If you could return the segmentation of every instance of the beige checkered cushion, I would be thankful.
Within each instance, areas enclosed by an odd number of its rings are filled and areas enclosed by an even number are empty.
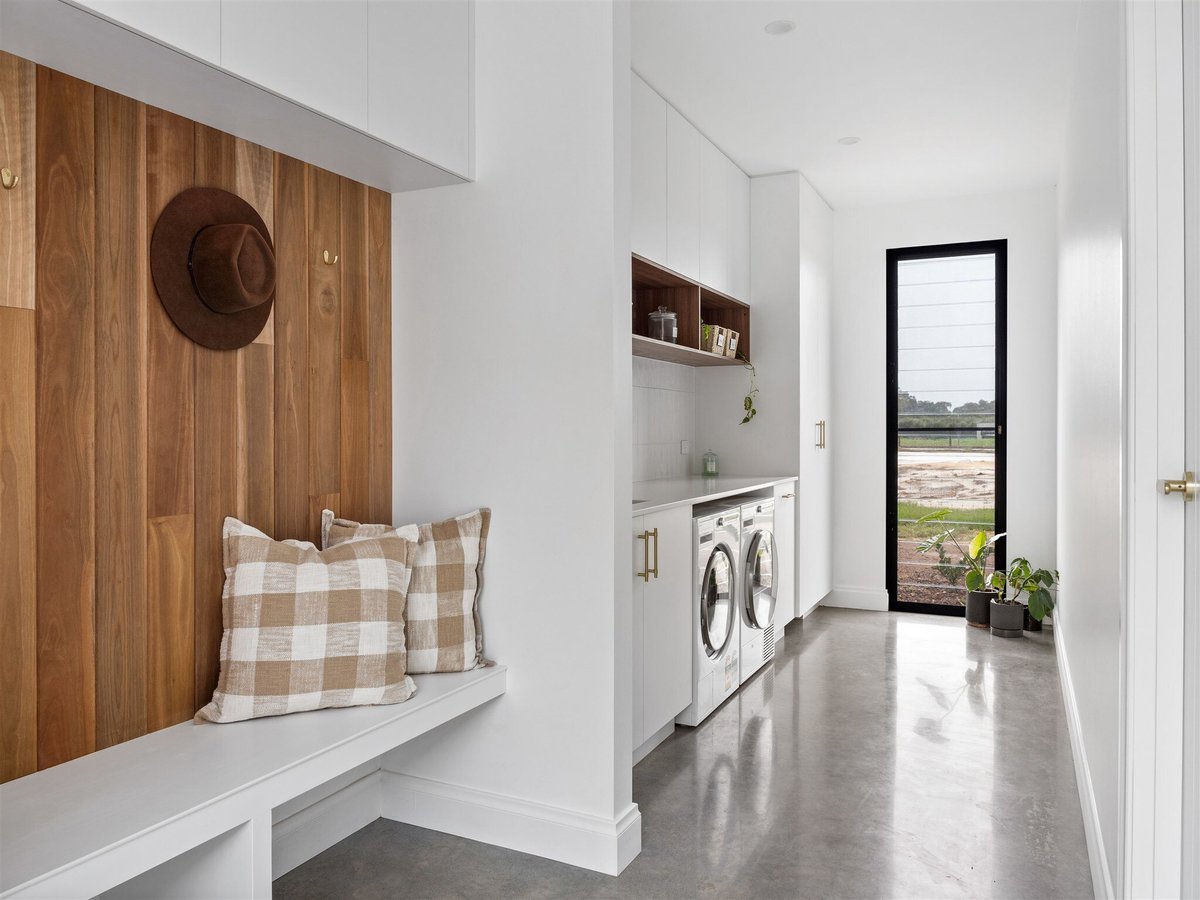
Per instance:
[[[319,551],[309,542],[272,540],[261,532],[233,518],[224,519],[224,630],[219,681],[211,702],[198,712],[195,719],[221,723],[328,707],[397,703],[410,698],[416,688],[406,669],[404,610],[411,572],[408,562],[417,537],[415,528]]]
[[[482,627],[478,609],[487,536],[490,522],[490,509],[480,509],[468,514],[440,522],[396,529],[388,525],[371,525],[335,518],[331,511],[324,509],[322,520],[322,544],[327,548],[387,534],[410,534],[415,527],[419,535],[419,542],[410,558],[412,578],[408,593],[406,638],[409,671],[415,673],[464,671],[488,664],[483,655]]]

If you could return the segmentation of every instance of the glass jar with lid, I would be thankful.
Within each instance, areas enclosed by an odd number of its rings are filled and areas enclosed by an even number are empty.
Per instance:
[[[664,306],[659,306],[657,310],[649,313],[649,337],[671,343],[677,343],[677,314]]]

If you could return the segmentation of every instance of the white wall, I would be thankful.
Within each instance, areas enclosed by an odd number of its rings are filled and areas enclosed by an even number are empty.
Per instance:
[[[1110,885],[1118,870],[1121,715],[1122,450],[1125,196],[1124,5],[1117,3],[1084,3],[1059,194],[1059,266],[1058,557],[1062,576],[1054,630],[1061,649],[1060,664],[1069,674],[1067,706],[1078,734],[1077,763],[1093,868],[1102,860],[1106,869],[1096,881]]]
[[[507,696],[413,744],[389,764],[432,786],[452,824],[447,830],[600,869],[617,869],[616,853],[595,849],[597,835],[627,848],[641,833],[631,801],[629,753],[631,618],[628,536],[631,480],[630,363],[628,10],[623,4],[490,2],[475,7],[476,184],[398,195],[393,200],[395,520],[428,520],[487,504],[493,511],[482,612],[488,656],[510,667]]]
[[[632,477],[634,482],[663,478],[680,478],[699,471],[700,454],[695,449],[695,368],[641,357],[632,357],[633,385],[633,460]],[[691,452],[687,455],[681,454],[681,441],[691,442]]]
[[[834,420],[837,426],[834,459],[834,591],[845,596],[869,598],[867,608],[886,608],[885,544],[886,380],[886,249],[992,239],[1008,240],[1008,473],[1007,504],[1008,556],[1027,555],[1037,566],[1054,567],[1056,560],[1056,325],[1057,253],[1055,190],[1046,189],[839,211],[835,213],[835,297],[833,331]]]

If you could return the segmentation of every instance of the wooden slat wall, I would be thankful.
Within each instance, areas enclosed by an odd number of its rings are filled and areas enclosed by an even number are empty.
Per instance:
[[[221,526],[231,514],[279,538],[319,539],[319,512],[326,504],[351,517],[391,520],[390,196],[206,127],[0,52],[0,161],[21,175],[18,187],[0,197],[0,508],[0,623],[6,642],[0,667],[0,780],[7,780],[190,718],[208,700],[218,675],[222,581]],[[158,300],[148,266],[149,240],[160,212],[175,194],[197,184],[233,190],[257,208],[274,236],[278,271],[276,305],[266,328],[254,343],[233,353],[199,348],[176,330]],[[339,262],[325,265],[324,249]]]

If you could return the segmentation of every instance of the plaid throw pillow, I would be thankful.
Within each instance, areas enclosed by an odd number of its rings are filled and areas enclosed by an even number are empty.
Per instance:
[[[310,542],[272,540],[261,532],[231,517],[224,522],[223,634],[219,683],[211,701],[196,714],[197,721],[227,722],[329,707],[398,703],[415,693],[415,685],[406,670],[404,606],[411,573],[408,562],[417,534],[413,528],[319,552]]]
[[[416,673],[464,671],[490,664],[483,655],[482,627],[478,609],[487,536],[490,523],[490,509],[483,508],[462,516],[440,522],[396,529],[388,525],[363,524],[335,517],[332,511],[324,509],[322,519],[322,545],[328,548],[389,534],[410,535],[415,528],[419,536],[418,544],[410,556],[412,576],[407,599],[406,632],[409,672]]]

